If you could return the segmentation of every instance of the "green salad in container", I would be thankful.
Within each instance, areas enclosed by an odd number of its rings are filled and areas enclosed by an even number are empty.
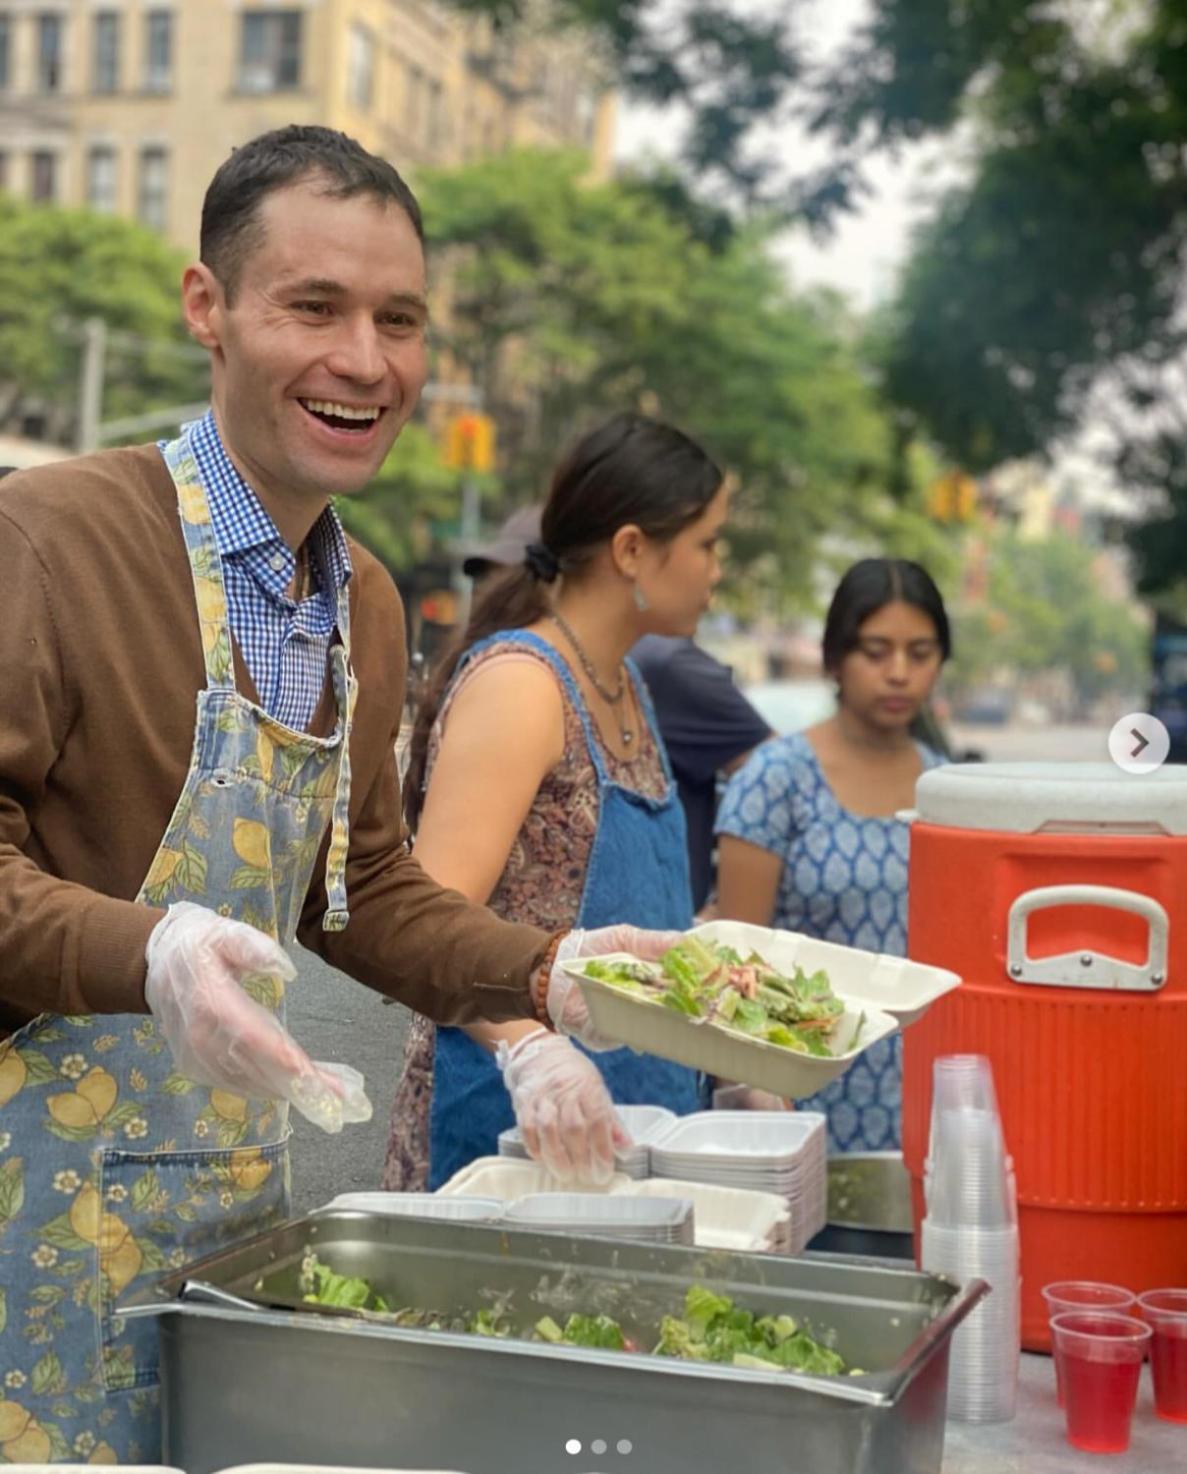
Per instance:
[[[746,956],[731,947],[687,936],[656,963],[640,961],[590,961],[583,969],[586,976],[666,1007],[698,1023],[710,1024],[802,1054],[830,1058],[850,1052],[856,1045],[866,1020],[863,1013],[852,1029],[840,1030],[846,1005],[833,991],[829,978],[822,969],[810,974],[797,966],[790,976],[779,971],[753,950]]]
[[[695,1283],[686,1291],[683,1316],[664,1316],[655,1346],[648,1348],[624,1332],[620,1324],[609,1315],[570,1314],[563,1324],[546,1315],[529,1326],[518,1325],[505,1304],[468,1313],[447,1314],[416,1307],[393,1308],[363,1277],[338,1274],[310,1253],[302,1263],[301,1286],[305,1302],[371,1312],[405,1328],[452,1331],[502,1339],[523,1339],[555,1345],[628,1352],[646,1352],[667,1358],[730,1365],[765,1371],[783,1371],[832,1376],[860,1374],[790,1315],[761,1316],[736,1306],[730,1298]]]

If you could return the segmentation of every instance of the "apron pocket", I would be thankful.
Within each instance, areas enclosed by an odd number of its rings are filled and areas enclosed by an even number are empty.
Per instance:
[[[156,1384],[158,1361],[156,1318],[139,1318],[125,1323],[114,1311],[139,1280],[152,1278],[283,1221],[289,1206],[288,1132],[283,1139],[271,1145],[225,1150],[166,1152],[103,1149],[99,1161],[99,1185],[91,1213],[80,1216],[79,1232],[93,1247],[102,1382],[108,1392]]]

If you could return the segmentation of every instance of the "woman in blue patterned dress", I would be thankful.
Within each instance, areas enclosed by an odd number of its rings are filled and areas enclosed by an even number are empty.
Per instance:
[[[912,806],[918,775],[942,759],[911,737],[911,725],[928,698],[950,650],[949,624],[940,592],[923,567],[905,560],[867,559],[849,568],[836,590],[827,617],[823,643],[824,666],[837,683],[837,713],[806,731],[766,741],[731,779],[716,822],[719,841],[718,915],[792,930],[833,942],[896,955],[906,953],[908,826],[894,815]],[[830,1151],[897,1150],[900,1144],[901,1044],[898,1035],[870,1047],[847,1072],[804,1106],[828,1113]]]

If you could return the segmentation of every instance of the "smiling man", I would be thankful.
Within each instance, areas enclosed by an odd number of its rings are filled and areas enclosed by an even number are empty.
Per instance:
[[[344,136],[321,128],[291,127],[260,137],[235,153],[211,182],[203,213],[201,259],[184,273],[182,302],[191,333],[212,355],[212,410],[172,442],[110,451],[6,477],[0,487],[0,693],[0,1216],[5,1264],[0,1312],[0,1453],[11,1461],[159,1462],[155,1323],[115,1313],[137,1281],[274,1222],[288,1207],[287,1114],[291,1104],[330,1131],[370,1113],[360,1076],[309,1060],[280,1021],[293,970],[283,949],[295,936],[352,976],[446,1023],[531,1017],[589,1039],[588,1019],[557,958],[625,948],[653,952],[664,940],[623,928],[557,938],[503,921],[430,882],[406,851],[394,757],[406,673],[401,605],[387,572],[343,532],[330,498],[363,490],[413,411],[425,380],[425,266],[419,208],[397,171]]]

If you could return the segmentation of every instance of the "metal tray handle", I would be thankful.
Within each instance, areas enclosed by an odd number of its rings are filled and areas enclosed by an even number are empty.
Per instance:
[[[1093,885],[1068,885],[1037,888],[1023,893],[1011,904],[1008,920],[1007,971],[1012,980],[1023,983],[1109,990],[1155,992],[1167,981],[1169,918],[1163,906],[1148,896],[1118,888]],[[1123,911],[1143,918],[1149,925],[1149,943],[1146,961],[1140,965],[1089,950],[1035,959],[1028,953],[1028,923],[1034,912],[1064,906],[1095,906]]]

